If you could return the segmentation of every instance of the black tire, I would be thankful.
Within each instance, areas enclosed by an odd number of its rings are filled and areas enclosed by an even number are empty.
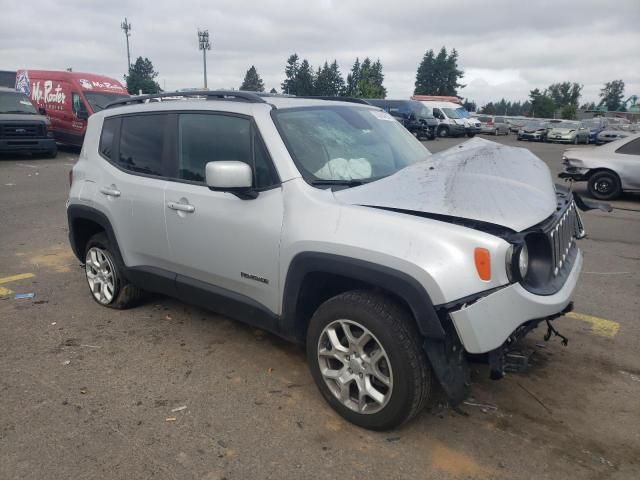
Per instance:
[[[611,200],[616,198],[621,195],[622,191],[620,180],[617,174],[611,171],[598,171],[591,175],[588,181],[588,191],[594,198],[602,200]]]
[[[579,143],[579,139],[577,135],[576,136],[574,139],[573,144],[576,145]]]
[[[313,378],[326,401],[342,416],[349,421],[361,427],[374,430],[387,430],[397,427],[411,419],[423,409],[433,392],[433,379],[432,372],[422,345],[422,338],[417,329],[413,318],[407,310],[385,295],[363,290],[345,292],[323,303],[314,314],[310,322],[307,334],[307,358]],[[372,413],[360,413],[343,404],[329,388],[321,372],[318,351],[324,328],[338,320],[346,320],[357,323],[368,330],[386,353],[388,358],[392,381],[388,403],[381,409]],[[343,371],[348,365],[342,364]]]
[[[467,133],[467,137],[470,138],[472,138],[477,134],[473,133],[469,132],[471,133]]]
[[[46,158],[52,158],[50,159],[56,158],[58,152],[57,147],[54,147],[54,148],[46,152],[45,157]]]
[[[126,309],[137,305],[143,296],[143,291],[129,282],[125,275],[125,269],[123,265],[105,233],[101,232],[94,235],[87,244],[85,251],[85,260],[91,249],[96,248],[102,252],[108,261],[113,274],[113,279],[114,287],[112,300],[106,303],[98,300],[91,289],[87,275],[87,280],[92,298],[99,304],[108,308],[121,309]],[[88,266],[85,263],[85,272]]]
[[[497,127],[494,131],[494,135],[497,136],[499,135],[499,130]]]
[[[437,130],[437,133],[438,137],[444,138],[449,136],[450,135],[450,131],[448,126],[439,126]]]

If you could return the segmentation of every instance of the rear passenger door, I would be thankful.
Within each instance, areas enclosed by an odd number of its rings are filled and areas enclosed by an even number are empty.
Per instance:
[[[101,163],[101,177],[97,186],[97,203],[109,217],[122,255],[126,266],[148,270],[167,269],[169,262],[169,256],[164,219],[164,194],[166,170],[168,115],[164,113],[157,114],[139,114],[105,118],[100,144],[100,154],[105,161]]]
[[[277,174],[262,140],[251,118],[235,114],[202,112],[198,113],[179,113],[174,116],[176,147],[171,161],[173,170],[165,192],[165,214],[172,267],[178,274],[177,289],[188,296],[190,286],[220,296],[233,298],[242,302],[249,300],[277,313],[279,284],[279,248],[283,217],[283,205],[282,192]],[[205,183],[205,165],[209,162],[227,160],[241,161],[250,165],[254,173],[253,184],[260,194],[254,199],[242,199],[231,193],[210,190]],[[176,204],[188,205],[187,210],[176,210]]]

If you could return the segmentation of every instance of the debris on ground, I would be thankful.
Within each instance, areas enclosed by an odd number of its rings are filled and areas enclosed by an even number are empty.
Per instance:
[[[171,412],[173,413],[185,410],[187,409],[187,408],[186,404],[185,406],[180,406],[172,409]]]
[[[167,422],[174,422],[178,419],[175,417],[168,417],[164,420]]]
[[[17,299],[29,299],[34,298],[35,294],[36,293],[17,293],[14,298]]]
[[[484,404],[468,401],[466,401],[462,402],[466,405],[480,408],[483,413],[487,413],[491,410],[496,411],[498,410],[498,407],[490,404]]]
[[[66,360],[62,362],[62,366],[63,365],[65,366],[70,364],[71,362],[70,360]]]
[[[400,440],[402,438],[400,437],[390,437],[386,438],[386,441],[390,443],[396,442]]]

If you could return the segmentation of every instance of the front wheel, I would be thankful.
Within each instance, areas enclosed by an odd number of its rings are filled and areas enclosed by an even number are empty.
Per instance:
[[[440,126],[437,131],[437,135],[442,138],[444,138],[449,136],[449,127],[445,126]]]
[[[594,198],[602,200],[612,200],[619,196],[622,192],[620,180],[616,173],[609,171],[601,171],[593,174],[588,181],[588,191]]]
[[[467,134],[468,139],[469,138],[473,138],[475,135],[475,133],[469,132]]]
[[[332,298],[321,305],[311,320],[307,335],[307,357],[313,378],[326,401],[343,417],[356,425],[373,430],[385,430],[395,428],[412,418],[423,409],[432,391],[432,373],[422,345],[422,341],[412,317],[406,310],[386,296],[368,291],[350,291]]]

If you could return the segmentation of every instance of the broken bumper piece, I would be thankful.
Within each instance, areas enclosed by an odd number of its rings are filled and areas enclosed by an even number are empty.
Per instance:
[[[510,285],[449,313],[458,335],[466,351],[472,354],[481,354],[490,352],[499,348],[519,329],[532,321],[536,324],[548,318],[556,317],[570,305],[571,301],[583,263],[582,253],[578,250],[573,267],[561,289],[552,295],[537,295],[530,292],[518,283]]]

